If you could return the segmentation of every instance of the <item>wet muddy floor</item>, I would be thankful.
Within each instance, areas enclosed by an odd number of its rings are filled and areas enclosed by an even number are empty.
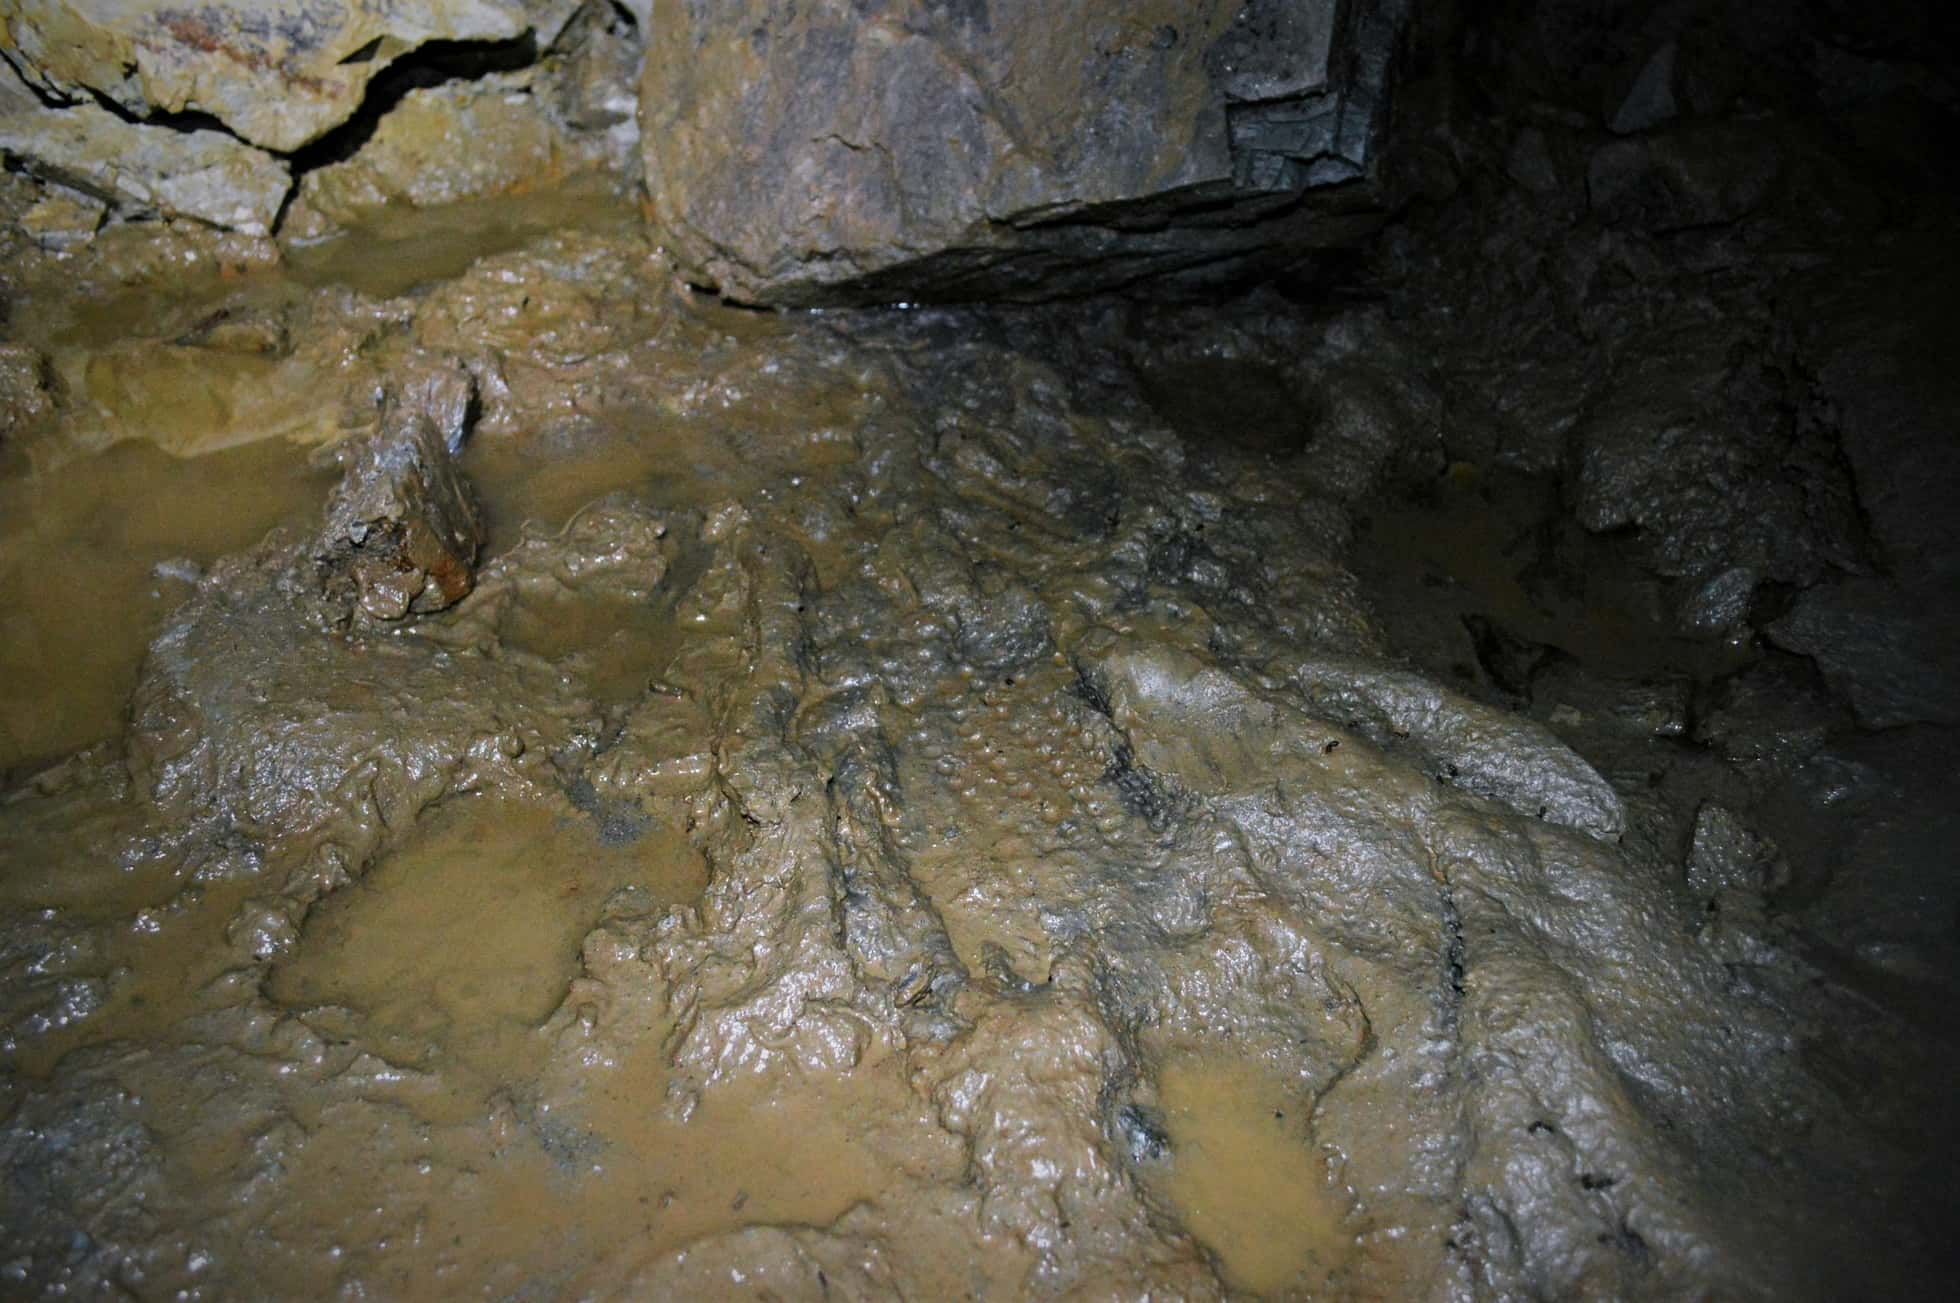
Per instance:
[[[1353,334],[1386,328],[1378,311],[1291,328],[1296,357],[1216,363],[1239,346],[1175,311],[1139,330],[1129,310],[750,313],[689,293],[617,199],[578,189],[446,212],[303,250],[203,245],[28,288],[15,342],[42,357],[60,400],[0,443],[0,1275],[17,1296],[676,1297],[1824,1297],[1883,1276],[1850,1209],[1910,1171],[1919,1099],[1905,1086],[1939,1050],[1894,1051],[1869,986],[1812,962],[1782,911],[1830,899],[1828,871],[1751,829],[1741,740],[1845,722],[1809,670],[1746,634],[1683,635],[1672,588],[1622,535],[1578,528],[1552,474],[1447,457],[1415,389],[1349,368]],[[1765,724],[1746,707],[1766,675],[1789,674],[1814,717]],[[1922,1232],[1900,1222],[1901,1259],[1923,1260]]]

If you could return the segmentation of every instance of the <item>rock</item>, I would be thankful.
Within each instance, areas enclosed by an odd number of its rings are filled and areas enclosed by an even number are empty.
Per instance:
[[[36,109],[42,106],[40,101],[21,79],[11,61],[0,58],[0,118]]]
[[[1713,123],[1655,135],[1611,141],[1595,151],[1587,173],[1588,196],[1594,212],[1604,224],[1664,232],[1737,221],[1763,204],[1783,164],[1771,138],[1748,123]]]
[[[1917,722],[1960,723],[1960,687],[1952,668],[1960,663],[1960,582],[1928,582],[1905,589],[1874,577],[1857,577],[1807,590],[1789,613],[1768,627],[1771,638],[1782,647],[1814,657],[1830,684],[1845,694],[1862,724],[1875,729]]]
[[[1670,41],[1655,50],[1644,66],[1608,125],[1613,132],[1624,135],[1645,131],[1671,120],[1677,112],[1674,84],[1677,43]]]
[[[849,9],[785,8],[759,0],[710,8],[667,2],[654,6],[641,97],[643,145],[653,211],[688,274],[734,298],[780,304],[981,296],[1041,297],[1116,285],[1226,259],[1242,264],[1348,240],[1375,222],[1364,213],[1372,173],[1389,57],[1405,6],[1398,0],[1361,5],[1237,3],[1054,6],[997,0],[920,11],[888,0]]]
[[[184,217],[260,236],[270,232],[292,182],[284,163],[215,130],[174,131],[133,124],[93,104],[64,109],[42,109],[0,120],[0,152],[42,177],[94,197],[128,214]]]
[[[1923,274],[1934,247],[1917,240],[1895,244],[1881,259],[1838,280],[1807,288],[1795,311],[1805,324],[1805,352],[1856,482],[1859,505],[1884,562],[1900,578],[1960,571],[1960,514],[1951,509],[1960,481],[1960,383],[1945,341],[1952,294],[1942,278]]]
[[[373,133],[351,157],[306,172],[281,231],[301,240],[321,238],[389,204],[423,207],[543,189],[576,172],[601,169],[628,175],[637,169],[636,79],[638,46],[629,23],[606,24],[604,17],[616,17],[608,6],[596,4],[573,21],[545,60],[526,68],[412,90],[382,116]]]
[[[584,132],[606,132],[610,143],[623,142],[631,146],[614,164],[621,170],[636,170],[638,150],[638,83],[644,47],[642,35],[647,24],[650,0],[640,0],[634,5],[587,3],[567,25],[550,52],[551,78],[547,93],[557,117],[570,127]]]
[[[292,151],[318,138],[356,112],[370,81],[402,56],[432,41],[512,42],[530,35],[542,46],[554,37],[577,6],[577,0],[452,0],[407,9],[388,0],[208,0],[190,7],[162,0],[139,0],[128,4],[46,3],[10,9],[8,42],[22,71],[42,94],[81,102],[98,92],[137,116],[183,112],[209,113],[247,141],[273,151]]]
[[[1686,868],[1687,885],[1700,897],[1708,897],[1731,890],[1760,894],[1784,885],[1790,876],[1775,847],[1750,829],[1734,812],[1714,802],[1704,802],[1696,814]]]
[[[20,225],[39,246],[50,251],[63,251],[88,243],[101,227],[107,212],[107,206],[93,197],[60,188],[52,188],[47,197],[36,203],[20,218]]]
[[[1752,566],[1734,566],[1714,574],[1694,589],[1682,603],[1677,613],[1677,630],[1686,637],[1715,638],[1737,631],[1745,623],[1760,576]]]
[[[1799,657],[1771,653],[1759,662],[1717,684],[1695,720],[1692,738],[1739,765],[1781,767],[1799,764],[1821,748],[1842,714],[1814,667]]]
[[[391,203],[422,207],[499,194],[561,179],[571,163],[568,139],[521,82],[496,77],[414,91],[382,118],[372,138],[352,158],[314,170],[302,179],[290,218],[292,232],[301,239],[317,236]]]
[[[1626,813],[1620,797],[1596,771],[1541,724],[1463,697],[1413,672],[1327,659],[1299,662],[1288,675],[1310,700],[1314,712],[1365,732],[1389,749],[1406,750],[1411,761],[1446,783],[1509,806],[1526,816],[1573,828],[1602,839],[1617,839],[1626,827]]]
[[[381,432],[355,454],[352,466],[328,505],[326,526],[314,548],[324,587],[351,595],[366,615],[377,620],[399,620],[408,614],[439,611],[468,595],[473,585],[473,565],[483,534],[470,487],[452,460],[442,432],[427,412],[402,402]]]
[[[1658,574],[1695,580],[1681,618],[1684,630],[1712,636],[1729,626],[1756,581],[1810,583],[1852,552],[1849,484],[1827,438],[1788,416],[1803,392],[1786,382],[1787,373],[1756,361],[1771,345],[1742,321],[1708,322],[1684,318],[1646,336],[1605,384],[1572,433],[1564,483],[1577,520],[1588,531],[1603,533],[1635,527],[1640,552]],[[1802,465],[1801,480],[1789,470]]]
[[[53,411],[55,403],[51,387],[51,375],[46,358],[30,346],[17,343],[0,343],[0,438],[4,438],[28,427]]]

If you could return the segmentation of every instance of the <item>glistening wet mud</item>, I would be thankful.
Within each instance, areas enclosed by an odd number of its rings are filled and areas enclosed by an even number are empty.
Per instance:
[[[382,258],[371,279],[301,252],[224,280],[197,262],[29,291],[73,298],[37,347],[84,388],[7,443],[0,576],[39,644],[13,641],[0,821],[0,1207],[8,1287],[23,1294],[716,1297],[1800,1297],[1874,1275],[1853,1210],[1873,1182],[1911,1167],[1915,1101],[1864,1005],[1819,973],[1779,912],[1793,874],[1751,821],[1742,752],[1765,736],[1750,693],[1790,660],[1741,638],[1678,636],[1669,588],[1622,538],[1578,529],[1549,478],[1448,457],[1435,401],[1393,321],[1369,302],[1311,320],[1255,299],[1235,318],[1107,307],[758,316],[692,295],[616,209],[576,192],[417,227],[445,256]],[[242,354],[278,360],[260,405],[186,419],[107,396],[219,374]],[[290,405],[330,417],[303,430],[248,418]]]
[[[275,524],[297,521],[316,511],[332,478],[280,444],[247,445],[188,462],[141,443],[124,443],[42,471],[27,451],[15,451],[0,479],[0,718],[0,775],[32,761],[45,761],[117,734],[145,647],[161,621],[209,563],[256,540]]]

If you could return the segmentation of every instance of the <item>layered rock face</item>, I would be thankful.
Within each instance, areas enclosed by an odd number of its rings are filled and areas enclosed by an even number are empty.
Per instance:
[[[753,0],[741,5],[656,4],[641,95],[650,202],[689,274],[736,298],[780,305],[921,298],[1043,296],[1113,287],[1154,274],[1285,259],[1367,229],[1373,147],[1385,116],[1384,85],[1402,0],[1106,4],[979,0],[968,3],[784,6]]]
[[[634,11],[599,0],[498,0],[494,3],[418,7],[412,14],[374,4],[210,5],[191,10],[149,4],[11,6],[0,25],[0,157],[61,190],[35,227],[44,248],[83,244],[106,221],[185,220],[243,234],[312,242],[338,234],[387,204],[421,207],[535,188],[585,170],[632,174],[636,139],[632,90],[639,49]]]
[[[222,132],[201,129],[185,132],[145,129],[92,104],[64,109],[36,109],[0,119],[0,151],[33,160],[37,171],[55,182],[105,204],[121,205],[139,213],[181,216],[254,235],[269,235],[291,182],[284,164]]]
[[[290,153],[352,117],[370,81],[402,54],[434,41],[505,41],[531,36],[546,44],[578,5],[576,0],[465,0],[408,7],[380,0],[215,0],[187,5],[168,0],[122,0],[116,3],[23,0],[8,7],[4,37],[20,71],[44,93],[65,100],[85,100],[98,92],[137,117],[186,112],[209,114],[243,139],[265,149]]]
[[[498,192],[620,157],[640,130],[651,212],[688,278],[742,301],[777,305],[1068,296],[1169,276],[1205,284],[1252,276],[1361,239],[1385,214],[1376,155],[1386,122],[1389,70],[1408,0],[1213,0],[1120,6],[999,0],[960,4],[624,6],[563,0],[477,0],[405,10],[377,3],[74,4],[37,1],[12,7],[1,44],[15,78],[0,126],[6,156],[122,215],[181,217],[251,234],[331,235],[360,211],[393,199],[419,204]],[[597,91],[568,76],[536,96],[527,64],[588,54]],[[445,58],[508,74],[438,89]],[[638,123],[616,89],[641,67]],[[632,40],[595,43],[585,34],[612,25]],[[406,58],[415,62],[406,80],[374,81]],[[76,216],[64,214],[56,238],[72,242]]]

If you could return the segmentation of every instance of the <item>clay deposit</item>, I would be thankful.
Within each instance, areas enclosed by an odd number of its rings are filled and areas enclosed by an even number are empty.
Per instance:
[[[1929,1296],[1949,1247],[1954,955],[1951,521],[1914,496],[1952,464],[1908,433],[1955,411],[1953,380],[1913,343],[1947,300],[1922,277],[1952,208],[1873,216],[1839,153],[1776,116],[1723,118],[1732,150],[1837,205],[1826,218],[1745,167],[1698,173],[1706,135],[1667,127],[1721,61],[1629,59],[1620,126],[1530,109],[1465,116],[1436,66],[1408,73],[1404,113],[1453,131],[1445,151],[1389,135],[1406,170],[1373,170],[1365,223],[1280,238],[1253,204],[1200,260],[1284,244],[1288,271],[1237,260],[1235,289],[1078,298],[1136,250],[1021,231],[1045,197],[934,180],[946,210],[879,209],[852,258],[810,261],[808,225],[732,222],[696,130],[655,114],[714,118],[724,62],[779,58],[770,41],[718,45],[684,77],[630,11],[454,4],[413,38],[381,6],[341,5],[302,49],[236,28],[286,99],[122,22],[56,58],[57,4],[6,21],[40,96],[91,85],[124,107],[212,113],[228,149],[270,159],[340,122],[406,42],[533,40],[529,58],[414,87],[359,148],[305,166],[268,213],[234,220],[62,168],[3,130],[6,299],[0,358],[0,1280],[14,1297],[1756,1299]],[[1277,28],[1258,40],[1312,45],[1312,68],[1239,62],[1234,104],[1376,87],[1349,62],[1375,38]],[[866,19],[838,59],[938,69],[935,40],[994,58],[1009,16],[893,35]],[[920,297],[1052,299],[764,311],[725,299],[864,298],[918,257]],[[1192,177],[1132,175],[1121,193],[1046,171],[1092,223]],[[1467,48],[1441,9],[1407,34],[1421,48]],[[433,172],[444,131],[496,137]],[[96,62],[135,41],[146,53],[110,84]],[[1555,60],[1516,83],[1573,98]],[[822,44],[807,14],[778,37]],[[1193,79],[1202,55],[1159,45]]]

